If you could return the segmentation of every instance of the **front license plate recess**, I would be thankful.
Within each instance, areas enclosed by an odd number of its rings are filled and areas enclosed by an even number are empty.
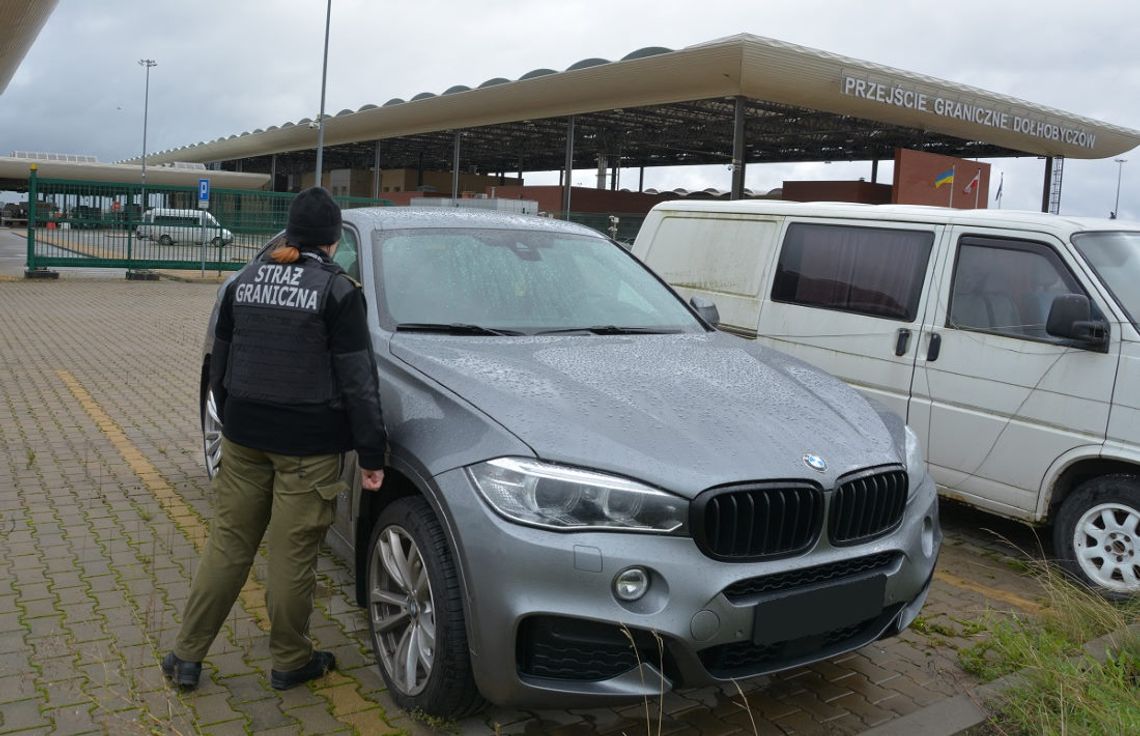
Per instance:
[[[770,644],[797,639],[851,626],[881,615],[886,584],[886,575],[875,575],[864,579],[801,592],[791,592],[786,595],[761,602],[755,608],[753,640],[756,644]]]

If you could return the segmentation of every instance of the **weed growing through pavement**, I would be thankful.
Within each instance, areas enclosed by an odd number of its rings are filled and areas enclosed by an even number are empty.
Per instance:
[[[1140,711],[1136,694],[1140,688],[1140,636],[1125,627],[1140,620],[1140,600],[1112,603],[1043,562],[1033,563],[1033,575],[1039,580],[1050,602],[1038,617],[1028,618],[1012,613],[987,612],[982,621],[989,636],[958,653],[964,669],[987,681],[1014,672],[1022,673],[1018,681],[995,701],[991,728],[1004,735],[1113,734],[1140,733]],[[1084,643],[1109,633],[1117,634],[1107,657],[1100,663],[1081,648]]]
[[[30,448],[26,448],[26,469],[31,469],[35,463],[36,459],[36,452]]]

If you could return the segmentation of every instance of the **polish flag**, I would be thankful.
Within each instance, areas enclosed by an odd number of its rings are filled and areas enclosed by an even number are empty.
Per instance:
[[[980,186],[980,178],[981,170],[979,169],[974,176],[966,186],[963,190],[964,193],[969,193],[973,192],[975,187]]]

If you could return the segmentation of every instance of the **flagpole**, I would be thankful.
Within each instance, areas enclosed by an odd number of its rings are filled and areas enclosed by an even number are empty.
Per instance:
[[[953,193],[956,182],[956,164],[952,166],[950,186],[949,203],[948,207],[953,208]]]

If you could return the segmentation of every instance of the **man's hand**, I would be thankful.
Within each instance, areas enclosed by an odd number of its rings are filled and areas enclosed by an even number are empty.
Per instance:
[[[373,470],[361,468],[361,483],[364,490],[375,491],[380,489],[384,478],[384,472],[382,469],[378,470]]]

